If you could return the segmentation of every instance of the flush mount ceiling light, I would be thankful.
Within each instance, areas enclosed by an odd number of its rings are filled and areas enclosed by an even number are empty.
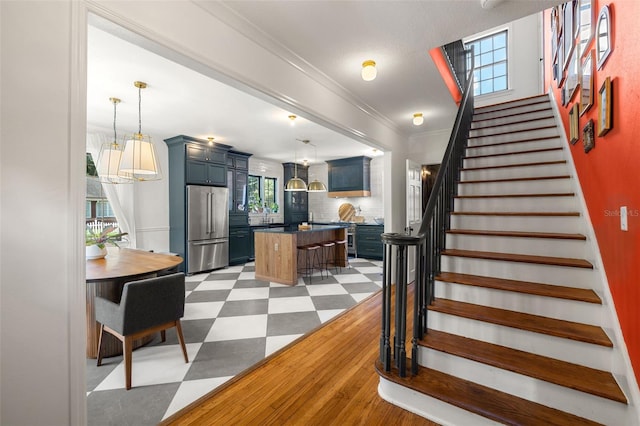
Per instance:
[[[209,146],[212,146],[214,143],[214,137],[208,137],[207,140],[208,138],[208,142]]]
[[[417,113],[413,114],[413,124],[417,126],[422,125],[424,121],[423,114],[421,113]]]
[[[307,185],[302,179],[297,176],[297,151],[294,147],[294,177],[287,181],[285,187],[285,191],[307,191]],[[288,117],[291,121],[291,125],[293,126],[294,122],[297,117],[294,115],[289,115]]]
[[[291,126],[294,126],[295,125],[295,121],[297,117],[296,115],[290,115],[287,117],[291,120],[290,121]]]
[[[139,102],[138,106],[139,118],[139,123],[138,132],[133,134],[126,142],[118,172],[119,176],[139,181],[157,180],[161,178],[160,168],[155,151],[154,146],[149,135],[143,135],[141,131],[141,90],[147,87],[147,83],[136,81],[133,85],[138,88]]]
[[[361,75],[363,80],[366,81],[371,81],[375,79],[377,75],[376,65],[375,61],[371,60],[367,60],[362,63],[362,68]]]
[[[117,143],[116,120],[116,116],[117,104],[122,101],[118,98],[113,97],[108,99],[113,103],[114,109],[114,116],[113,125],[114,135],[113,142],[104,143],[101,147],[97,163],[97,169],[99,181],[103,183],[117,184],[132,183],[133,181],[118,175],[118,169],[123,153],[123,145]]]

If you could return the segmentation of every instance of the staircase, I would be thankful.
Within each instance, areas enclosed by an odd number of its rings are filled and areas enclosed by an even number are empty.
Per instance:
[[[604,329],[616,314],[601,301],[603,283],[594,265],[596,257],[587,232],[588,227],[575,192],[577,186],[565,157],[564,142],[546,95],[475,109],[453,212],[442,257],[442,272],[436,277],[434,302],[428,306],[428,331],[419,342],[419,370],[416,376],[401,378],[392,370],[389,374],[377,364],[381,378],[379,393],[386,400],[442,424],[469,425],[498,424],[531,425],[572,425],[585,424],[640,425],[636,412],[611,371],[616,358],[623,356]]]

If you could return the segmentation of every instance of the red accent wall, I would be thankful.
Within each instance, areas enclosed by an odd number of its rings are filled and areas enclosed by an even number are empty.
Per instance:
[[[601,253],[606,273],[623,334],[635,372],[636,380],[640,383],[640,42],[637,26],[640,21],[640,1],[617,0],[611,1],[595,0],[595,14],[594,29],[601,6],[608,4],[610,8],[613,34],[613,49],[603,68],[594,72],[594,104],[579,120],[580,140],[570,147]],[[612,81],[612,95],[613,120],[612,129],[602,137],[597,136],[598,109],[599,103],[598,91],[608,75]],[[552,87],[556,99],[560,104],[562,98],[552,74],[550,41],[551,37],[550,10],[544,13],[545,49],[545,87]],[[593,119],[595,124],[595,148],[588,153],[584,153],[582,129],[589,119]],[[558,105],[565,127],[569,133],[569,110],[579,99],[579,88],[567,106]],[[621,231],[619,213],[621,206],[628,206],[628,231]],[[595,50],[595,40],[587,48]]]
[[[429,53],[435,65],[443,79],[455,102],[459,105],[462,99],[462,94],[450,69],[447,61],[440,47],[437,47],[430,50]]]

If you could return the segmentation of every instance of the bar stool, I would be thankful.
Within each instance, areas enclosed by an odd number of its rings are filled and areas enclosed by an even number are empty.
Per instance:
[[[310,279],[310,283],[312,283],[312,275],[314,269],[318,269],[321,275],[321,279],[323,278],[322,273],[322,266],[320,257],[319,253],[323,245],[317,244],[307,244],[309,245],[297,246],[298,251],[304,253],[305,259],[305,264],[303,268],[299,268],[299,264],[298,266],[298,272],[302,271],[302,273]],[[298,264],[299,262],[300,256],[298,256]]]
[[[321,243],[323,249],[322,252],[322,264],[324,268],[327,272],[327,278],[329,273],[329,264],[331,263],[336,268],[335,261],[335,252],[333,257],[331,256],[332,252],[332,248],[336,246],[334,241],[325,241]],[[337,267],[336,270],[337,272]]]
[[[347,246],[348,242],[345,238],[344,240],[334,240],[335,245],[334,258],[334,265],[337,271],[339,266],[341,272],[342,265],[344,262],[347,266],[349,265],[347,251]]]

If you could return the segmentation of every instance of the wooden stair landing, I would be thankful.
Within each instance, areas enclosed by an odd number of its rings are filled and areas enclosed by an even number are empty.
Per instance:
[[[558,298],[559,299],[571,300],[597,304],[602,304],[601,300],[597,294],[591,289],[576,288],[563,286],[538,283],[506,279],[448,272],[441,272],[435,279],[442,282],[474,286],[533,295]]]
[[[517,262],[558,266],[562,266],[592,269],[593,265],[589,262],[583,259],[565,258],[531,255],[504,253],[451,249],[447,249],[440,252],[443,255],[458,257],[474,258],[490,260]]]
[[[611,373],[531,353],[460,336],[435,330],[429,330],[427,335],[419,341],[420,345],[439,351],[531,377],[551,383],[580,391],[626,404],[627,400]]]
[[[435,370],[419,366],[418,376],[400,378],[395,370],[389,373],[385,373],[379,360],[376,363],[376,369],[381,377],[398,384],[466,410],[507,425],[536,426],[544,425],[563,426],[590,425],[598,425],[598,423],[505,393]],[[411,365],[409,360],[406,365]]]
[[[428,308],[428,310],[504,326],[548,335],[608,347],[614,346],[602,328],[596,326],[513,311],[445,299],[437,298]]]

